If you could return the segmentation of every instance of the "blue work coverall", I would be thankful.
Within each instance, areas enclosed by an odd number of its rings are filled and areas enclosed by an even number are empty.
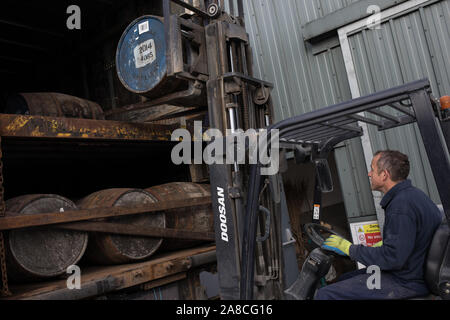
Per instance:
[[[413,186],[409,179],[398,184],[385,194],[381,202],[381,206],[385,211],[385,224],[383,234],[383,245],[377,248],[367,247],[360,245],[351,245],[349,252],[350,258],[367,266],[378,266],[381,271],[381,284],[380,289],[369,289],[368,281],[372,274],[368,274],[366,269],[359,270],[345,274],[335,283],[318,290],[314,299],[319,300],[357,300],[380,299],[406,299],[428,295],[429,291],[424,281],[425,263],[427,253],[435,232],[443,220],[443,216],[439,209],[428,197],[425,193]]]

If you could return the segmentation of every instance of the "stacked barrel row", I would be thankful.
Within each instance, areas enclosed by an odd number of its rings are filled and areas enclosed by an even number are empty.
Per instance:
[[[55,277],[66,273],[68,267],[77,264],[84,255],[87,262],[96,265],[106,265],[123,264],[144,261],[149,259],[157,252],[186,248],[199,243],[191,240],[178,240],[99,233],[91,233],[59,229],[47,226],[9,231],[6,238],[8,271],[9,277],[14,281],[20,281]],[[28,195],[6,200],[7,212],[17,215],[30,215],[42,213],[61,212],[83,209],[89,209],[115,207],[141,207],[152,203],[164,201],[173,201],[210,196],[209,186],[190,183],[172,183],[145,189],[110,189],[96,192],[76,202],[57,195]],[[144,214],[103,219],[115,223],[148,227],[155,227],[204,232],[213,232],[213,217],[210,205],[204,205]]]

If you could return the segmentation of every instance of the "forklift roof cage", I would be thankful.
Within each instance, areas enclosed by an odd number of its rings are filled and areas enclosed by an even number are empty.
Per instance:
[[[282,121],[269,127],[268,131],[279,129],[280,144],[311,146],[318,152],[318,158],[323,158],[340,142],[363,135],[364,133],[360,123],[376,126],[381,131],[417,122],[421,134],[447,220],[450,224],[450,163],[448,149],[449,137],[445,136],[447,143],[442,139],[441,127],[435,117],[440,118],[440,112],[431,96],[430,82],[425,79],[338,104]],[[256,231],[258,206],[258,197],[261,186],[261,164],[252,166],[250,175],[249,195],[247,201],[247,213],[245,219],[245,225],[242,256],[243,276],[241,283],[241,298],[252,299],[253,268],[245,267],[253,265],[253,251],[255,244],[254,229]],[[448,136],[448,129],[443,133]]]

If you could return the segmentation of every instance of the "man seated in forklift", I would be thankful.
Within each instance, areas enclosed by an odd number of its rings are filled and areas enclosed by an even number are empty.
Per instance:
[[[337,282],[317,290],[315,300],[353,300],[384,299],[407,299],[426,296],[430,293],[424,281],[425,260],[435,232],[443,220],[443,216],[437,206],[420,190],[412,186],[411,181],[407,179],[410,172],[410,164],[407,156],[397,151],[379,151],[373,158],[369,174],[372,190],[379,191],[385,194],[380,204],[385,211],[385,223],[382,241],[371,248],[360,245],[354,245],[348,241],[337,236],[332,236],[325,241],[322,248],[346,256],[367,266],[378,266],[381,271],[381,285],[374,289],[368,280],[373,274],[364,269],[342,275]]]

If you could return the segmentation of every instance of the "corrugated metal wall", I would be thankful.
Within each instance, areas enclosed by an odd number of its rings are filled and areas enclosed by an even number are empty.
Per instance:
[[[431,81],[433,93],[437,98],[450,92],[450,0],[446,0],[435,3],[431,2],[406,14],[392,18],[382,24],[380,30],[364,30],[350,36],[349,40],[358,81],[360,92],[364,95],[427,77]],[[374,127],[369,129],[370,139],[374,150],[391,148],[409,154],[412,165],[411,179],[416,186],[427,192],[436,203],[440,203],[440,199],[417,125],[413,125],[391,130],[380,134]]]
[[[351,95],[349,90],[341,51],[338,47],[315,54],[313,48],[303,41],[302,25],[342,8],[359,0],[244,0],[244,7],[246,18],[246,26],[254,53],[254,70],[256,76],[274,82],[275,86],[274,99],[278,105],[276,112],[277,121],[296,115],[307,112],[339,102],[350,99]],[[229,11],[229,1],[226,1],[226,7]]]
[[[337,102],[347,93],[346,98],[350,98],[347,88],[340,88],[336,80],[339,73],[334,70],[345,71],[340,50],[326,51],[316,56],[312,56],[312,48],[308,48],[303,39],[301,25],[326,14],[329,7],[321,4],[331,2],[340,3],[344,1],[285,0],[281,1],[271,0],[252,0],[244,2],[246,17],[246,24],[255,53],[255,74],[259,77],[275,82],[274,98],[278,105],[276,118],[279,120],[310,111]]]
[[[256,76],[274,83],[273,97],[277,112],[276,119],[280,120],[351,99],[351,92],[349,86],[342,53],[337,36],[329,38],[320,43],[313,45],[303,40],[302,25],[345,7],[359,0],[244,0],[247,29],[254,52],[254,70]],[[355,59],[360,59],[358,72],[364,94],[419,78],[425,75],[430,76],[434,86],[433,90],[438,95],[444,92],[450,93],[449,68],[449,0],[446,0],[420,11],[384,24],[380,36],[366,31],[355,35],[350,41],[358,48],[359,56]],[[350,222],[376,217],[372,193],[370,189],[363,149],[359,139],[355,139],[336,149],[335,155],[342,187],[345,206]],[[421,168],[413,172],[413,180],[436,200],[435,186],[424,156],[423,147],[419,147],[417,128],[406,128],[400,135],[395,131],[381,136],[372,132],[370,136],[374,150],[390,147],[406,151],[412,156],[412,162]],[[367,68],[384,71],[380,73],[372,73],[373,77],[367,74]]]

